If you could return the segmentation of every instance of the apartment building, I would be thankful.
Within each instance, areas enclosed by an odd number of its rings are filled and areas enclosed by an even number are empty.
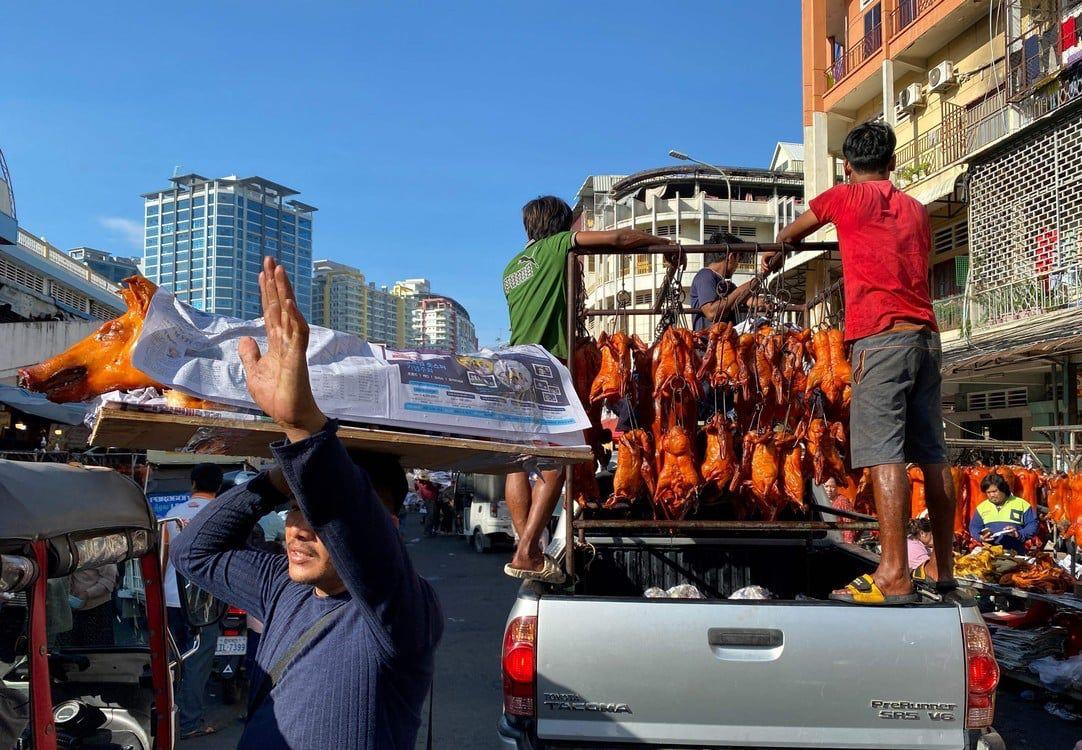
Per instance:
[[[1036,438],[1033,428],[1078,423],[1077,369],[1082,340],[1079,234],[1082,219],[1082,81],[1078,29],[1082,2],[1049,0],[802,0],[805,188],[810,198],[838,182],[842,142],[852,126],[878,117],[893,125],[898,137],[896,185],[926,205],[932,220],[931,290],[944,341],[945,404],[951,437]],[[791,273],[804,276],[808,290],[825,292],[837,275],[837,262],[804,252],[786,264]],[[832,239],[832,230],[824,230],[817,239]]]
[[[313,284],[313,321],[317,325],[352,334],[371,342],[401,347],[414,347],[417,340],[413,330],[413,313],[418,305],[422,287],[427,294],[429,287],[426,279],[397,282],[393,287],[380,286],[368,281],[359,269],[329,260],[317,260],[314,265]]]
[[[630,175],[592,175],[587,178],[574,197],[575,229],[602,231],[620,228],[635,229],[691,245],[703,244],[714,232],[729,231],[746,242],[773,242],[777,231],[803,211],[803,145],[779,142],[768,168],[723,167],[724,175],[708,167],[679,165],[650,169]],[[634,256],[586,256],[583,266],[587,307],[594,310],[645,309],[653,308],[666,273],[662,257],[641,254]],[[659,319],[656,315],[588,317],[587,326],[592,335],[619,327],[650,341]],[[702,255],[691,255],[680,280],[687,294],[693,276],[702,266]],[[754,269],[749,259],[733,278],[737,284],[749,278]]]
[[[413,329],[418,347],[462,354],[475,352],[479,348],[475,328],[465,308],[458,302],[450,297],[439,295],[428,295],[420,298],[413,312]]]

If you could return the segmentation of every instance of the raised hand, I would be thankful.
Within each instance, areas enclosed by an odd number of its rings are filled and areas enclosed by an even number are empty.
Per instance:
[[[254,339],[247,337],[240,341],[238,350],[245,371],[248,390],[256,404],[282,427],[290,441],[297,441],[318,432],[327,420],[315,402],[310,383],[306,355],[310,328],[297,307],[294,292],[284,269],[271,258],[266,257],[259,278],[264,322],[267,334],[267,351],[262,353]]]

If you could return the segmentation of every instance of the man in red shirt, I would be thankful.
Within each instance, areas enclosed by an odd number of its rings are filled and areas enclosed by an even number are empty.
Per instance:
[[[903,604],[917,600],[907,563],[906,525],[910,514],[910,489],[906,471],[907,461],[920,464],[925,477],[927,506],[933,527],[935,556],[914,577],[947,591],[954,586],[952,561],[954,493],[946,455],[941,409],[940,342],[929,290],[928,267],[931,239],[929,218],[923,205],[895,188],[889,177],[895,166],[896,136],[886,123],[869,121],[850,131],[843,146],[847,184],[838,185],[809,201],[809,210],[778,234],[778,242],[795,244],[829,222],[836,227],[841,253],[845,300],[845,339],[851,346],[853,377],[850,422],[850,461],[852,468],[871,467],[882,549],[880,564],[873,575],[859,577],[831,597],[859,604]],[[781,253],[763,259],[764,271],[781,265]]]

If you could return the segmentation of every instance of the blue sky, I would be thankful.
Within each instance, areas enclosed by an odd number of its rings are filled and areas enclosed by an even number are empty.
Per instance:
[[[12,3],[4,8],[5,43],[0,81],[0,142],[12,172],[21,226],[65,249],[85,244],[125,255],[141,254],[141,193],[164,186],[175,165],[208,176],[257,174],[301,190],[300,199],[316,206],[313,254],[356,265],[378,284],[421,275],[468,307],[483,345],[507,336],[507,317],[499,281],[502,267],[524,242],[519,209],[530,197],[551,192],[570,200],[588,173],[627,173],[670,163],[666,152],[674,146],[708,162],[766,167],[776,140],[801,140],[800,11],[798,0],[635,2],[612,3],[518,2],[338,3]]]

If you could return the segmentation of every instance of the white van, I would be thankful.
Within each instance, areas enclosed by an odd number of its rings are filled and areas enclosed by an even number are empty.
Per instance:
[[[495,543],[510,544],[514,542],[514,531],[507,505],[503,500],[504,476],[479,474],[460,475],[458,490],[469,493],[469,500],[463,509],[462,534],[478,553],[488,552]]]

